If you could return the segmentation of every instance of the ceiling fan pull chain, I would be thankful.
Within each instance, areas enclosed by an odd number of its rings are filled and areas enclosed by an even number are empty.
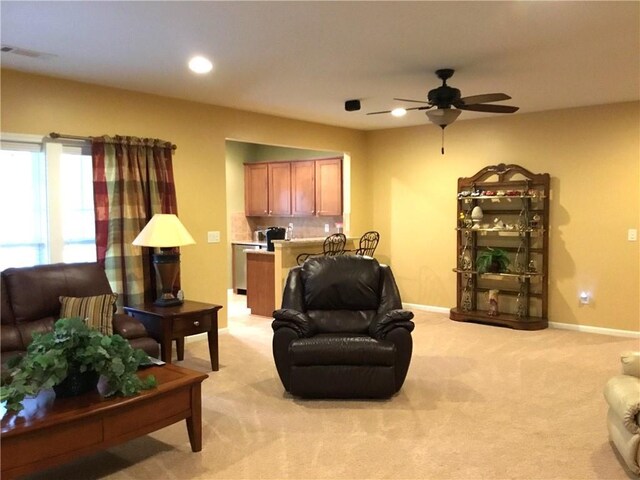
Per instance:
[[[445,152],[444,149],[444,128],[442,128],[441,139],[441,153],[443,156]]]

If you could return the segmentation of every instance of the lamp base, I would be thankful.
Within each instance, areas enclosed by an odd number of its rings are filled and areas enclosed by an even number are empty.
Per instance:
[[[175,297],[173,293],[173,287],[179,271],[179,254],[170,252],[169,249],[163,249],[162,253],[153,255],[153,261],[162,293],[154,302],[155,306],[165,307],[181,305],[183,301]]]
[[[174,297],[175,298],[159,298],[154,301],[154,305],[161,307],[166,307],[182,305],[183,301],[179,299]]]

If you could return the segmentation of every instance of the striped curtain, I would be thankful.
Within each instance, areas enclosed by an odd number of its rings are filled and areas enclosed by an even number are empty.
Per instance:
[[[118,306],[140,305],[153,300],[156,296],[155,273],[152,266],[149,249],[132,245],[133,241],[155,213],[178,214],[172,166],[172,143],[154,139],[142,139],[134,137],[105,136],[92,138],[93,179],[96,231],[97,260],[105,270],[113,291],[118,293]]]

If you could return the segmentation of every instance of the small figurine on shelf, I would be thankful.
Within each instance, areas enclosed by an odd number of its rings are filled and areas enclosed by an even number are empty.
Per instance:
[[[481,207],[480,206],[476,206],[472,209],[471,214],[471,218],[474,224],[479,224],[483,218],[483,211]]]
[[[529,261],[528,267],[528,271],[531,273],[535,273],[537,270],[535,261],[533,259]]]
[[[538,228],[540,223],[540,219],[541,219],[540,215],[536,214],[534,214],[530,222],[530,227],[533,228]]]
[[[488,293],[488,316],[499,316],[498,305],[498,298],[499,290],[491,289]]]

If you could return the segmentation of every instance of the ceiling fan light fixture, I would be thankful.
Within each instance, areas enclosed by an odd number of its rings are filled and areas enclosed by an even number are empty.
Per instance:
[[[435,124],[443,128],[454,122],[457,119],[461,112],[462,111],[458,109],[446,108],[439,108],[435,110],[427,111],[426,114],[430,121]]]
[[[403,108],[399,107],[392,110],[391,113],[394,117],[401,117],[406,115],[407,111],[405,108]]]

